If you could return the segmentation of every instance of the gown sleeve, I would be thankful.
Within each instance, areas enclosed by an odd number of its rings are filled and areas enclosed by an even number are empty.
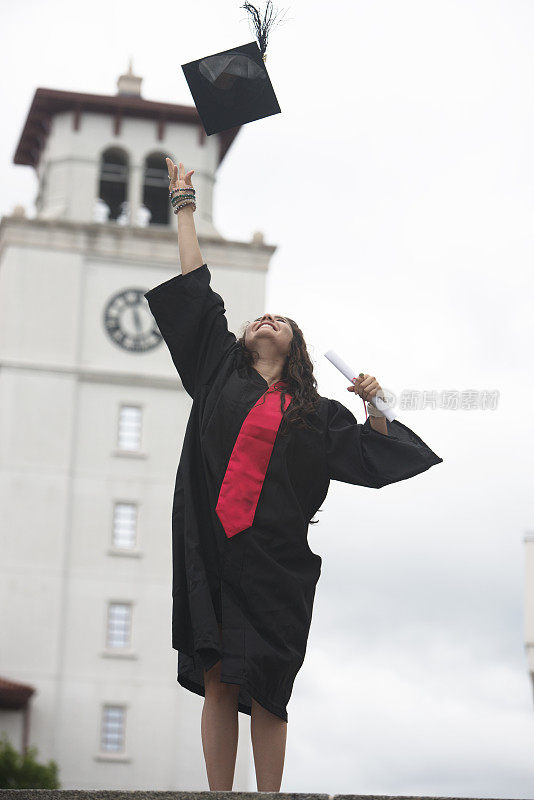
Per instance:
[[[387,421],[388,436],[371,428],[370,417],[363,424],[359,424],[350,410],[337,400],[329,399],[326,436],[326,456],[329,478],[352,484],[377,488],[412,477],[443,461],[409,428],[397,420],[391,422]]]
[[[190,272],[177,275],[153,288],[144,294],[153,315],[186,391],[192,398],[200,385],[207,383],[227,352],[236,341],[236,337],[228,328],[223,298],[210,287],[211,274],[206,263]]]

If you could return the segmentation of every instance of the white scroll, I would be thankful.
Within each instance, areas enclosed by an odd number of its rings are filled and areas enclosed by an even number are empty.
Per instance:
[[[358,376],[334,350],[330,349],[324,353],[325,357],[352,383],[354,383]],[[391,422],[396,418],[396,414],[394,412],[381,397],[375,396],[369,400],[378,410],[384,414],[387,419]]]

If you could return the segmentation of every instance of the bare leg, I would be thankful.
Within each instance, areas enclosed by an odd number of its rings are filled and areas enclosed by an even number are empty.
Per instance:
[[[232,791],[238,742],[238,703],[239,685],[220,682],[221,660],[209,670],[204,672],[205,696],[201,720],[202,743],[210,790]],[[219,633],[222,641],[222,630],[219,622]]]
[[[280,792],[284,763],[287,732],[287,723],[266,709],[252,698],[251,719],[251,735],[257,783],[257,791]]]

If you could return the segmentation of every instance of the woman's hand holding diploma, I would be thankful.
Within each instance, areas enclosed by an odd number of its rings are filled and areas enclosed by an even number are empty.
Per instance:
[[[380,386],[376,381],[375,377],[360,373],[358,378],[355,372],[338,354],[335,350],[330,349],[323,353],[327,359],[355,386],[348,387],[349,390],[356,391],[360,394],[360,387],[365,394],[365,398],[362,394],[362,399],[368,399],[372,407],[379,411],[378,420],[382,424],[380,417],[383,414],[388,421],[392,422],[397,416],[384,400],[384,393]],[[385,423],[378,426],[373,425],[372,427],[380,432],[387,433],[387,427]],[[369,416],[375,416],[370,411]]]
[[[347,386],[348,391],[353,391],[361,396],[364,400],[369,401],[371,397],[374,397],[381,388],[380,385],[374,376],[370,376],[366,374],[360,373],[360,376],[354,379],[355,383],[348,387]]]
[[[360,395],[364,401],[370,401],[372,397],[375,397],[380,390],[381,392],[381,387],[375,377],[364,373],[360,373],[359,377],[355,378],[353,384],[346,389]],[[369,416],[371,426],[375,430],[386,435],[388,434],[386,420],[386,416],[373,416]]]

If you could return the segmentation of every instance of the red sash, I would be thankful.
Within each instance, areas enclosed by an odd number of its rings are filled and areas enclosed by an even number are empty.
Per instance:
[[[242,425],[231,454],[221,487],[216,507],[216,512],[228,538],[250,527],[252,524],[276,437],[282,418],[279,390],[288,385],[284,380],[270,386],[249,412]],[[286,393],[284,404],[284,411],[291,401],[292,397]]]

